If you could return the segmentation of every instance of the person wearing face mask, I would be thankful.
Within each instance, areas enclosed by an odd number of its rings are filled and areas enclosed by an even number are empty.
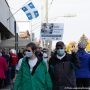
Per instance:
[[[52,90],[52,84],[50,76],[48,70],[47,72],[47,68],[45,62],[41,59],[37,57],[36,57],[35,53],[36,49],[36,45],[32,42],[30,43],[26,46],[26,50],[27,49],[25,53],[25,57],[23,58],[21,66],[19,71],[16,77],[16,79],[14,85],[14,90]]]
[[[85,87],[85,90],[90,90],[90,54],[88,54],[85,50],[86,47],[85,43],[81,42],[79,42],[78,45],[78,49],[77,54],[79,58],[80,62],[80,68],[75,70],[77,71],[75,72],[76,76],[77,88],[83,88],[84,89]]]
[[[35,54],[38,58],[43,59],[42,47],[37,47],[36,50]]]
[[[48,71],[48,56],[46,52],[44,52],[43,55],[43,60],[46,64],[47,68]]]
[[[72,50],[72,54],[70,54],[66,53],[65,48],[65,44],[61,41],[60,41],[56,43],[56,47],[55,52],[51,57],[49,61],[49,72],[52,79],[53,85],[53,90],[65,90],[66,88],[66,90],[70,88],[75,88],[76,87],[76,83],[75,72],[74,73],[75,69],[74,67],[80,68],[79,67],[79,62],[78,58],[75,53],[73,49]]]

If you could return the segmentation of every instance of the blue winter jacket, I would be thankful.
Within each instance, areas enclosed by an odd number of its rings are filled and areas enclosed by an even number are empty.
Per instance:
[[[84,50],[78,50],[77,54],[79,58],[80,62],[80,68],[76,70],[76,78],[90,78],[90,54],[89,54]]]

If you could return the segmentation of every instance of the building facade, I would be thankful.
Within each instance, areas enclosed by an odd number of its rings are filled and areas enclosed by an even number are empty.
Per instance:
[[[1,44],[2,40],[10,39],[8,38],[14,37],[15,33],[14,32],[14,25],[15,17],[14,19],[12,12],[11,14],[10,8],[6,0],[0,0],[0,42]]]

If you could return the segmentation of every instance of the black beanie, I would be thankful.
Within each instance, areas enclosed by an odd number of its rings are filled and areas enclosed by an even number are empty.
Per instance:
[[[61,41],[60,41],[56,43],[56,49],[58,49],[58,47],[64,47],[66,45]]]

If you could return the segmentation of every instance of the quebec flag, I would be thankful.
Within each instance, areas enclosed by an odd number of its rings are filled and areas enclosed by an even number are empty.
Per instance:
[[[29,2],[29,3],[22,7],[22,9],[25,13],[29,20],[31,20],[38,17],[39,15],[38,11],[37,10],[32,2]]]

